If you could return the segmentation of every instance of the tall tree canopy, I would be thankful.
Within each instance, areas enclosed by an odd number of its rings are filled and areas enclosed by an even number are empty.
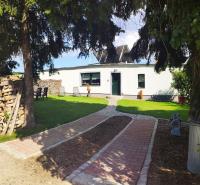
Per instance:
[[[33,103],[33,77],[36,77],[38,73],[43,70],[44,65],[49,65],[51,70],[53,67],[52,58],[56,58],[64,52],[66,52],[70,49],[80,49],[80,55],[88,55],[90,49],[97,51],[106,46],[108,50],[108,57],[110,61],[114,61],[116,54],[113,44],[116,35],[123,31],[113,22],[113,16],[116,16],[125,20],[128,19],[132,12],[132,8],[139,5],[133,1],[105,0],[96,0],[92,1],[82,0],[45,0],[41,1],[37,0],[0,0],[0,63],[1,75],[9,72],[15,64],[12,60],[13,57],[22,53],[24,65],[25,100],[25,125],[30,126],[34,126]]]
[[[200,99],[199,95],[200,83],[200,39],[200,2],[193,0],[179,0],[175,1],[171,0],[160,0],[158,1],[150,0],[146,2],[146,8],[145,12],[146,14],[144,19],[145,25],[141,28],[139,32],[140,38],[136,44],[132,49],[130,54],[133,60],[138,60],[143,57],[150,59],[153,54],[157,62],[155,68],[158,72],[165,69],[167,67],[181,67],[184,63],[192,79],[192,93],[191,100],[190,119],[199,122],[200,120]]]
[[[0,58],[2,64],[8,66],[12,60],[12,57],[21,54],[23,55],[24,68],[25,96],[25,118],[26,116],[25,124],[29,126],[34,126],[33,103],[33,78],[37,73],[37,72],[43,68],[44,64],[48,64],[52,65],[51,60],[52,57],[56,57],[66,50],[63,39],[63,34],[62,30],[58,30],[51,27],[42,9],[35,0],[5,1],[0,1],[0,40],[1,38],[0,47]]]
[[[145,1],[145,12],[146,14],[144,20],[145,25],[139,30],[140,38],[136,44],[132,49],[130,53],[133,60],[138,60],[143,57],[150,59],[153,54],[157,62],[155,68],[158,72],[165,69],[167,66],[172,67],[181,67],[184,63],[184,66],[192,83],[191,86],[191,93],[189,118],[191,122],[200,123],[200,49],[200,1],[192,0],[157,0],[159,1],[151,0]],[[188,161],[188,169],[195,173],[200,173],[200,152],[198,152],[200,139],[199,140],[200,130],[200,126],[190,126]]]
[[[115,36],[122,31],[119,27],[114,24],[113,18],[118,17],[127,20],[131,14],[135,14],[141,8],[145,10],[144,26],[139,32],[140,38],[131,51],[130,54],[133,60],[138,60],[143,57],[150,59],[153,54],[157,61],[156,66],[156,71],[165,70],[166,66],[173,67],[178,67],[186,64],[187,71],[192,80],[192,92],[190,106],[190,119],[195,122],[200,122],[200,96],[199,96],[200,82],[200,2],[196,0],[112,0],[53,0],[0,0],[0,70],[9,71],[16,65],[12,61],[12,57],[21,53],[23,54],[24,68],[25,96],[25,110],[26,124],[30,126],[34,126],[33,105],[33,75],[36,76],[38,71],[42,71],[45,64],[53,68],[52,57],[57,57],[70,49],[80,49],[80,55],[87,55],[90,49],[97,51],[106,46],[108,51],[108,60],[114,62],[116,53],[113,43]],[[189,168],[194,171],[200,171],[200,154],[189,155]],[[199,141],[196,136],[200,135],[200,129],[192,129],[190,134],[192,143],[190,149],[196,150],[197,145]]]

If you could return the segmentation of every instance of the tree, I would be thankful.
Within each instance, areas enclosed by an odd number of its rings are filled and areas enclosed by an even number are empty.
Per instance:
[[[153,0],[145,1],[145,12],[146,14],[144,19],[145,25],[139,30],[140,38],[136,44],[132,49],[130,53],[132,59],[138,61],[142,57],[150,60],[151,56],[154,55],[157,62],[155,68],[157,72],[164,70],[168,65],[170,68],[177,67],[181,67],[185,62],[187,74],[192,81],[191,88],[191,97],[190,104],[189,121],[196,123],[200,123],[200,98],[199,94],[200,84],[200,15],[200,2],[193,0],[179,0],[175,1],[171,0],[162,0],[157,1]],[[200,173],[200,153],[197,152],[199,143],[200,127],[190,126],[189,146],[188,165],[188,169],[195,173]]]
[[[16,67],[17,63],[18,62],[11,60],[7,60],[9,61],[1,61],[0,64],[0,76],[3,76],[12,74],[12,70]]]
[[[52,59],[57,57],[70,49],[80,49],[80,56],[87,56],[90,50],[99,50],[106,46],[107,47],[110,61],[114,60],[114,48],[113,43],[115,35],[119,34],[122,30],[114,24],[113,19],[112,21],[114,15],[124,19],[127,19],[132,10],[128,7],[133,7],[134,4],[130,1],[121,1],[117,0],[105,1],[94,0],[96,1],[62,0],[46,0],[42,1],[34,0],[15,0],[11,1],[7,0],[0,0],[0,55],[4,56],[0,60],[0,65],[7,69],[6,73],[10,73],[12,67],[10,62],[13,56],[22,54],[24,63],[25,111],[25,125],[32,128],[35,124],[33,112],[33,77],[37,77],[38,72],[43,70],[44,65],[49,65],[51,70],[53,67]]]
[[[46,19],[42,10],[38,5],[35,0],[22,0],[18,1],[0,1],[0,37],[1,41],[0,46],[0,54],[5,57],[1,60],[2,66],[4,65],[8,67],[11,60],[13,56],[18,55],[22,53],[24,65],[24,72],[25,112],[25,125],[28,127],[33,127],[35,123],[33,112],[33,75],[37,73],[45,64],[51,64],[51,58],[56,57],[60,54],[66,49],[63,42],[62,35],[63,33],[59,30],[53,29],[49,23]]]

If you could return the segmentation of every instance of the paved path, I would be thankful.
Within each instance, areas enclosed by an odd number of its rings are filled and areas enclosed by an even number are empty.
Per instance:
[[[112,116],[119,115],[126,115],[133,118],[130,124],[124,129],[109,143],[98,153],[90,160],[72,173],[66,180],[70,180],[72,184],[81,185],[101,185],[105,184],[110,185],[130,185],[128,184],[134,185],[138,183],[137,185],[145,185],[146,183],[147,175],[150,159],[152,144],[152,136],[156,128],[155,119],[148,116],[138,116],[126,113],[122,113],[115,110],[117,100],[120,98],[116,96],[109,99],[109,106],[97,112],[84,117],[80,119],[60,126],[28,137],[7,142],[0,144],[0,149],[7,152],[16,158],[25,159],[36,155],[40,155],[44,151],[54,147],[76,136],[93,128],[105,120]]]
[[[82,133],[87,131],[112,116],[116,114],[115,107],[111,102],[108,107],[105,108],[97,112],[84,117],[75,121],[62,125],[58,127],[54,128],[48,130],[22,139],[18,139],[0,144],[0,150],[6,151],[7,152],[13,156],[20,159],[26,159],[33,156],[42,154],[43,151],[47,150],[56,146]]]
[[[150,142],[151,142],[152,134],[154,130],[155,123],[155,119],[140,119],[138,120],[134,120],[112,141],[89,161],[81,166],[78,170],[75,171],[66,179],[72,182],[72,184],[81,185],[121,185],[119,184],[128,185],[135,185],[139,178],[147,155]]]

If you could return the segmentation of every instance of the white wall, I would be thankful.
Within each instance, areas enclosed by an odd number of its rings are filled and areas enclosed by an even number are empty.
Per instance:
[[[111,73],[116,72],[121,73],[121,95],[137,95],[141,89],[138,89],[138,74],[145,74],[145,88],[141,90],[143,90],[143,95],[151,95],[156,94],[160,91],[165,91],[169,90],[171,86],[172,76],[168,69],[165,71],[158,74],[154,71],[154,66],[135,65],[135,67],[128,65],[125,68],[123,64],[123,67],[117,66],[112,67],[112,66],[105,67],[97,66],[96,68],[92,67],[84,68],[77,68],[65,70],[61,70],[50,76],[48,72],[45,72],[40,75],[41,80],[48,79],[57,79],[62,80],[62,85],[66,93],[73,93],[73,87],[78,87],[81,94],[82,93],[87,93],[86,87],[81,85],[81,73],[94,72],[100,72],[101,82],[101,86],[91,86],[91,93],[104,94],[112,94],[112,82]]]

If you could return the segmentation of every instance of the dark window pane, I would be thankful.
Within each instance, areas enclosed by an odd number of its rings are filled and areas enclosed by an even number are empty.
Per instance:
[[[81,76],[82,84],[83,86],[87,84],[99,86],[100,84],[100,73],[82,73]]]
[[[145,88],[145,74],[138,74],[138,88]]]
[[[100,73],[91,73],[91,85],[100,85]]]
[[[87,83],[90,84],[90,74],[88,73],[82,73],[81,75],[82,81],[82,85],[86,85]]]

